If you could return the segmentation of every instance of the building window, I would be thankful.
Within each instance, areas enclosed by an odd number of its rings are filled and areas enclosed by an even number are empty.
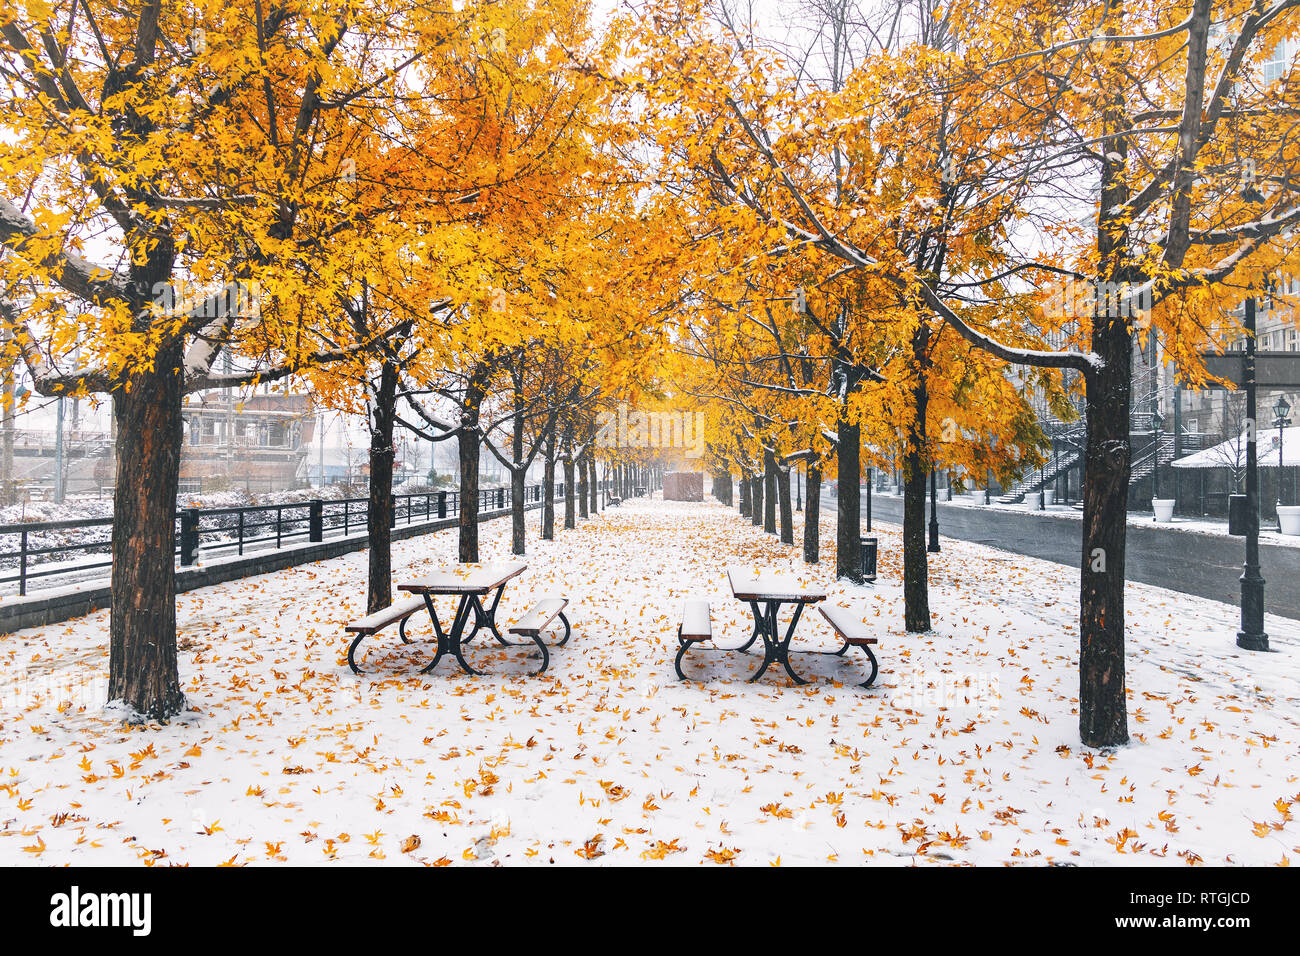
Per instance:
[[[1284,40],[1274,49],[1262,65],[1262,79],[1265,85],[1274,83],[1282,79],[1286,74],[1289,61],[1287,54],[1287,44]]]

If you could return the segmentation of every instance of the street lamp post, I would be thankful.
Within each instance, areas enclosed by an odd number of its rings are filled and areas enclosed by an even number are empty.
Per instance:
[[[1283,504],[1283,478],[1284,474],[1283,435],[1283,429],[1289,424],[1290,404],[1283,394],[1273,406],[1274,417],[1274,424],[1278,430],[1278,471],[1276,495],[1278,509],[1279,534],[1281,531],[1281,515],[1280,508]]]
[[[866,518],[866,531],[871,533],[872,527],[872,494],[874,483],[874,468],[868,468],[868,475],[865,516]]]
[[[1269,649],[1268,635],[1263,631],[1264,615],[1264,580],[1260,572],[1259,559],[1259,490],[1256,424],[1256,301],[1253,295],[1246,299],[1244,324],[1246,333],[1243,384],[1246,396],[1247,444],[1246,468],[1246,552],[1241,583],[1241,628],[1237,636],[1237,645],[1243,649],[1265,651]]]

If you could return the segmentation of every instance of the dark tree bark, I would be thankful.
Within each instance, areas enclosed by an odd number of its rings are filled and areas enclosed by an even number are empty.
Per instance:
[[[757,474],[752,477],[750,482],[751,490],[751,515],[752,525],[761,526],[763,520],[764,506],[764,481],[762,475]]]
[[[845,578],[855,583],[863,583],[861,562],[860,459],[860,426],[840,417],[837,423],[837,537],[836,572],[837,578]]]
[[[459,562],[464,563],[475,563],[479,561],[478,533],[479,499],[479,474],[483,435],[480,425],[480,410],[494,371],[491,362],[480,362],[470,372],[461,409],[461,427],[457,436],[460,478],[459,515]]]
[[[925,451],[928,398],[926,375],[924,369],[918,377],[914,392],[915,411],[908,433],[908,450],[904,459],[904,510],[903,521],[904,599],[905,628],[908,632],[923,633],[931,629],[928,601],[928,563],[925,510],[927,481],[929,470]],[[919,362],[924,363],[929,328],[923,324],[913,341],[914,354]]]
[[[512,535],[512,554],[523,556],[526,552],[525,529],[525,485],[526,469],[521,465],[524,457],[524,423],[522,394],[516,391],[515,414],[512,432],[512,454],[515,467],[510,468],[511,483]]]
[[[749,477],[743,474],[739,481],[740,492],[739,497],[739,514],[743,517],[749,517],[751,505],[750,496],[750,482]]]
[[[599,488],[597,474],[597,465],[593,450],[587,456],[589,480],[588,485],[589,509],[589,515],[595,516],[599,510]]]
[[[1122,319],[1094,331],[1091,348],[1105,361],[1105,368],[1085,375],[1087,397],[1086,480],[1083,487],[1084,516],[1081,585],[1080,678],[1080,733],[1083,744],[1095,747],[1118,746],[1128,742],[1125,681],[1125,559],[1127,504],[1130,464],[1129,431],[1131,339]]]
[[[806,563],[815,564],[819,563],[819,547],[820,535],[819,523],[821,471],[820,463],[810,462],[807,469],[804,532],[803,536],[804,558]]]
[[[780,539],[782,543],[792,545],[794,540],[793,533],[793,520],[791,486],[791,467],[778,464],[775,469],[779,503]]]
[[[764,454],[764,493],[765,497],[763,522],[764,532],[775,535],[777,531],[776,523],[778,484],[777,467],[774,453],[768,449]]]
[[[913,450],[905,456],[904,471],[904,500],[903,533],[905,627],[908,632],[928,632],[931,627],[928,603],[928,566],[925,509],[928,470],[923,459]]]
[[[589,511],[589,490],[588,459],[584,454],[578,457],[577,466],[578,471],[577,482],[578,516],[582,519],[586,519],[590,516]]]
[[[572,453],[572,427],[566,427],[564,442],[563,461],[565,497],[564,529],[572,529],[576,527],[575,508],[575,488],[574,461]]]
[[[152,370],[132,374],[127,387],[112,391],[117,453],[112,541],[109,700],[122,700],[142,716],[163,721],[183,711],[185,703],[178,676],[175,619],[174,537],[182,427],[182,354],[179,342],[161,349]]]
[[[475,563],[479,561],[478,535],[480,442],[482,435],[476,426],[463,428],[458,437],[458,449],[460,476],[458,523],[459,521],[459,562],[464,563]]]
[[[1080,619],[1079,727],[1082,743],[1094,747],[1120,746],[1128,742],[1125,667],[1125,566],[1127,502],[1131,462],[1129,429],[1132,375],[1132,336],[1127,317],[1107,308],[1106,296],[1095,296],[1091,345],[1102,364],[1084,371],[1086,406],[1086,440],[1084,468]],[[1109,98],[1103,120],[1107,138],[1103,143],[1098,229],[1099,277],[1117,283],[1131,278],[1124,270],[1128,242],[1126,225],[1108,211],[1122,209],[1130,195],[1126,170],[1128,124],[1122,93]]]
[[[544,479],[542,521],[542,530],[541,535],[544,540],[554,540],[555,497],[554,493],[555,481],[555,433],[553,428],[547,433],[544,453]]]
[[[372,613],[389,606],[392,602],[391,537],[394,518],[392,493],[395,454],[393,437],[396,413],[397,369],[391,361],[385,361],[381,368],[379,383],[374,396],[371,426],[369,496],[367,521],[369,562],[367,612]]]

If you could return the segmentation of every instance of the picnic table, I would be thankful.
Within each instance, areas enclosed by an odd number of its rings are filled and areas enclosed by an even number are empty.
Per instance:
[[[789,660],[789,647],[804,606],[825,600],[829,594],[823,587],[803,585],[789,575],[731,567],[726,571],[734,597],[749,604],[755,620],[755,631],[750,640],[741,650],[747,649],[756,638],[761,638],[764,646],[764,659],[758,671],[750,680],[757,681],[772,663],[780,663],[797,684],[808,683],[793,670]],[[783,638],[779,633],[777,614],[783,604],[795,604],[795,612]]]
[[[489,631],[501,645],[510,646],[511,642],[505,640],[496,626],[495,613],[505,586],[512,579],[523,573],[528,566],[522,562],[503,562],[475,566],[453,565],[442,568],[418,580],[399,584],[400,590],[422,596],[431,619],[438,642],[437,653],[431,662],[420,673],[430,673],[445,654],[452,654],[465,672],[474,675],[479,673],[463,658],[462,648],[482,629]],[[444,631],[433,604],[433,596],[459,596],[456,614],[449,629]],[[468,637],[462,637],[471,615],[475,618],[473,628]],[[483,599],[492,594],[491,604],[485,606]]]

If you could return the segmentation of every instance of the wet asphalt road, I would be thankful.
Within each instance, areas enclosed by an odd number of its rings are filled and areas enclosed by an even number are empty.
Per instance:
[[[1239,606],[1241,573],[1245,547],[1243,538],[1215,536],[1171,529],[1130,525],[1127,532],[1126,579]],[[940,501],[938,513],[941,540],[948,536],[1074,567],[1080,566],[1082,521],[1077,517],[1038,515],[949,505]],[[1266,612],[1300,620],[1300,547],[1260,545],[1261,572],[1265,580]],[[872,520],[897,525],[902,522],[902,498],[874,495]],[[835,499],[824,494],[823,508],[835,508]]]

